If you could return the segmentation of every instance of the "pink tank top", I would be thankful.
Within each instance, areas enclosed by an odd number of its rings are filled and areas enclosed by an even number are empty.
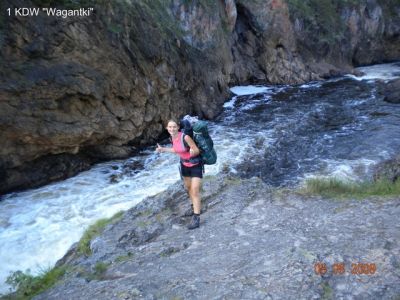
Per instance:
[[[188,160],[191,158],[189,150],[191,149],[185,147],[184,145],[182,135],[184,134],[181,132],[180,131],[175,139],[172,139],[173,148],[176,154],[177,153],[179,155],[182,160]],[[197,163],[186,162],[182,162],[184,166],[189,167],[191,167],[197,165]]]

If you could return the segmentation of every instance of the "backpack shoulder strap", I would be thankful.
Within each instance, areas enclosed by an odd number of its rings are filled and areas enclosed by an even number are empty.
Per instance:
[[[187,135],[182,132],[181,137],[181,145],[184,146],[182,147],[186,149],[190,147],[189,146],[185,140],[184,137]]]

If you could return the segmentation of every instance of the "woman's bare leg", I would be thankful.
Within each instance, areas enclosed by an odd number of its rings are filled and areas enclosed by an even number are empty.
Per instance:
[[[190,190],[189,194],[193,204],[193,209],[195,214],[200,214],[201,210],[201,199],[200,194],[201,182],[201,178],[196,177],[192,177],[194,178],[191,178]]]
[[[189,177],[183,177],[184,179],[184,183],[187,191],[189,195],[189,200],[192,205],[193,205],[193,202],[191,194],[191,179],[193,178]]]

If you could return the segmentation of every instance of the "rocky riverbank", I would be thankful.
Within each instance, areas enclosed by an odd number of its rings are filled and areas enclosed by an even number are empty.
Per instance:
[[[107,227],[101,235],[92,240],[90,247],[92,254],[80,256],[74,248],[57,264],[69,266],[68,274],[56,286],[34,299],[248,299],[394,299],[400,295],[399,279],[400,275],[400,229],[397,220],[400,213],[398,198],[384,199],[373,197],[362,200],[336,200],[304,195],[295,191],[274,189],[266,185],[258,178],[243,180],[226,174],[215,177],[206,177],[203,185],[204,205],[200,228],[191,232],[185,228],[190,218],[181,217],[189,202],[179,182],[168,190],[148,199],[126,212],[120,221]],[[351,264],[367,263],[376,265],[376,273],[367,275],[351,274],[361,270]],[[327,265],[327,272],[322,275],[316,274],[314,267],[318,261]],[[332,269],[335,263],[344,263],[344,274],[334,274]]]
[[[309,1],[307,5],[302,1],[292,0],[183,1],[175,0],[124,1],[86,1],[58,0],[8,1],[0,3],[3,12],[17,8],[49,5],[67,9],[93,5],[94,13],[89,17],[56,18],[41,14],[34,17],[0,16],[0,144],[0,194],[15,190],[33,187],[71,176],[100,160],[122,158],[132,155],[138,147],[155,142],[163,130],[163,123],[169,118],[191,113],[207,118],[213,118],[220,112],[229,95],[228,86],[250,82],[274,84],[283,83],[299,83],[352,71],[353,66],[399,59],[400,7],[398,1],[369,0],[365,1]]]

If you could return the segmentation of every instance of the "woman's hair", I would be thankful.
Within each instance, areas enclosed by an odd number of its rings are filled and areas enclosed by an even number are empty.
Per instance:
[[[169,122],[173,122],[177,124],[178,127],[180,127],[180,123],[175,119],[173,118],[171,118],[166,122],[165,127],[167,127]]]

